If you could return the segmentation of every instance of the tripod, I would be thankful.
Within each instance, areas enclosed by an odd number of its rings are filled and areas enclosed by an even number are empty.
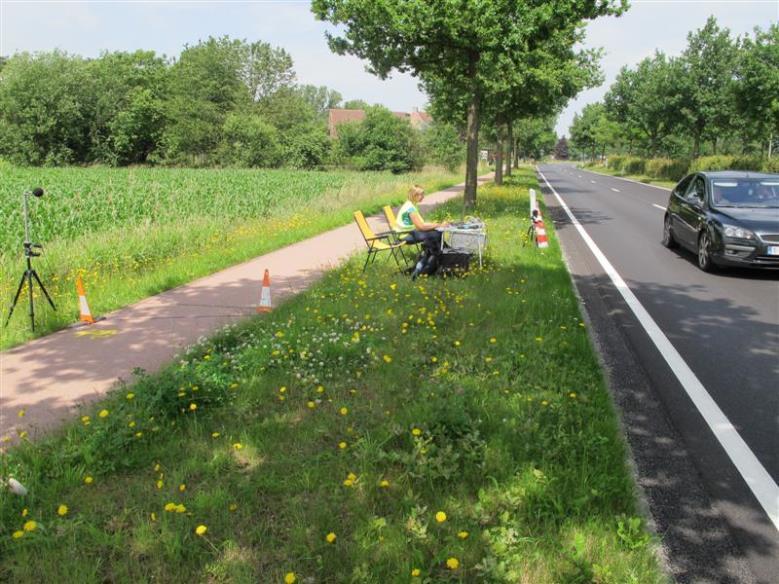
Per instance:
[[[56,311],[56,307],[37,273],[32,266],[31,258],[40,256],[42,254],[33,250],[36,249],[42,250],[42,245],[38,243],[31,243],[29,233],[29,223],[28,202],[29,192],[25,192],[23,197],[24,203],[25,236],[24,247],[24,253],[26,260],[27,268],[22,275],[5,324],[7,327],[22,292],[25,282],[27,282],[28,293],[29,297],[29,312],[32,332],[35,328],[35,320],[33,296],[33,283],[36,281],[52,308]],[[37,188],[31,193],[37,197],[43,196],[43,189]]]

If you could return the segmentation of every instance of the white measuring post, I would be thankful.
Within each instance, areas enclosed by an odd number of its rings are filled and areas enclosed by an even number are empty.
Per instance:
[[[531,188],[530,190],[529,188],[530,204],[530,214],[531,218],[534,217],[534,211],[537,209],[536,194],[535,190]]]

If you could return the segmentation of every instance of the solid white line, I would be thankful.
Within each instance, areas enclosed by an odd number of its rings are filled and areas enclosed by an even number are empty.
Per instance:
[[[619,189],[617,189],[613,187],[611,187],[611,190],[615,192],[619,192],[618,193],[620,192]]]
[[[651,205],[663,211],[667,210],[666,209],[666,207],[657,204],[653,204]]]
[[[702,384],[609,261],[597,246],[537,166],[537,171],[552,192],[583,239],[603,268],[667,363],[678,380],[735,466],[777,530],[779,530],[779,488]]]

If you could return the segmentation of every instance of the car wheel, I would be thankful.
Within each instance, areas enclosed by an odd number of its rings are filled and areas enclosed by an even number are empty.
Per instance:
[[[705,272],[710,272],[715,271],[716,267],[711,258],[711,240],[708,232],[704,231],[699,237],[698,244],[698,267]]]
[[[676,248],[678,244],[673,235],[671,225],[671,218],[669,214],[666,214],[664,221],[662,243],[666,248],[671,249]]]

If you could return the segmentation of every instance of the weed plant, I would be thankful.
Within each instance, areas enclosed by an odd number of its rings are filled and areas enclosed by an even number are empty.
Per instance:
[[[477,213],[488,222],[490,245],[485,266],[458,277],[409,279],[386,264],[376,264],[363,273],[359,256],[271,314],[230,327],[188,351],[158,375],[143,374],[55,435],[36,443],[23,443],[3,455],[0,475],[13,475],[30,489],[26,497],[0,493],[0,579],[17,582],[360,582],[652,583],[665,582],[636,503],[615,416],[551,227],[548,250],[526,245],[528,187],[538,187],[530,170],[522,170],[498,187],[480,188]],[[458,215],[459,202],[438,209],[436,216]]]

